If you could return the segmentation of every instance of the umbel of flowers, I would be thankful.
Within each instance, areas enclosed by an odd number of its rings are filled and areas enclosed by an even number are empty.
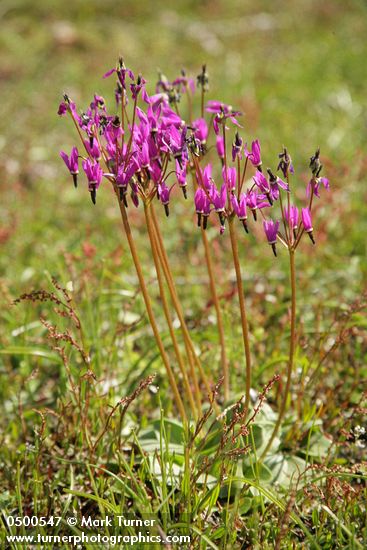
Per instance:
[[[251,352],[237,235],[237,221],[247,234],[253,223],[262,223],[266,240],[276,257],[279,244],[288,250],[290,261],[290,281],[292,299],[291,332],[286,389],[279,416],[279,424],[284,413],[290,385],[295,345],[296,296],[294,255],[304,235],[308,235],[314,245],[316,241],[312,218],[313,199],[320,196],[320,187],[329,188],[329,181],[320,175],[322,168],[319,148],[310,160],[311,177],[306,189],[304,206],[295,205],[292,193],[293,163],[287,148],[283,147],[274,166],[264,168],[260,142],[256,138],[249,146],[241,132],[240,113],[221,101],[204,99],[208,89],[208,76],[205,65],[195,81],[183,72],[171,82],[161,74],[152,95],[146,88],[146,80],[140,75],[135,75],[120,59],[116,67],[107,72],[103,78],[115,77],[115,103],[110,111],[103,97],[95,95],[87,110],[80,111],[66,93],[58,109],[59,116],[69,115],[79,135],[79,144],[68,154],[60,153],[77,187],[81,163],[89,192],[94,205],[104,185],[113,186],[151,324],[181,416],[187,418],[185,401],[189,402],[191,415],[197,417],[201,410],[201,384],[210,390],[210,383],[193,346],[173,279],[160,228],[159,217],[155,204],[160,204],[163,213],[168,217],[173,210],[177,192],[181,192],[187,200],[188,212],[196,213],[197,225],[201,230],[211,292],[216,311],[223,372],[225,397],[229,396],[229,371],[221,311],[217,295],[210,248],[205,232],[211,220],[217,216],[220,236],[224,234],[227,227],[236,275],[245,357],[246,407],[250,406],[251,370]],[[127,214],[131,208],[143,208],[160,290],[160,295],[181,377],[175,372],[161,340]],[[186,352],[183,357],[172,322],[170,304],[166,296],[167,290],[179,321]],[[178,387],[179,378],[185,389],[183,394]]]

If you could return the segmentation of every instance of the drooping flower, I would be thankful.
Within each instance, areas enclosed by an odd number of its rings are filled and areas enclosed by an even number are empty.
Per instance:
[[[146,80],[139,74],[136,82],[133,82],[130,86],[131,91],[133,100],[136,100],[140,92],[142,93],[142,97],[145,102],[149,104],[149,97],[145,89]]]
[[[280,223],[278,220],[274,222],[273,220],[268,220],[263,222],[263,225],[264,229],[268,242],[268,244],[272,246],[272,249],[275,256],[277,256],[276,247],[277,235]]]
[[[79,173],[78,158],[79,156],[77,147],[73,147],[71,151],[70,158],[65,152],[61,151],[60,150],[60,155],[61,157],[64,161],[70,173],[73,177],[74,186],[77,187],[77,176]]]
[[[172,188],[173,187],[169,188],[163,180],[158,186],[158,191],[160,200],[164,207],[167,218],[169,215],[169,207],[170,195]]]
[[[117,67],[113,68],[106,72],[103,76],[103,78],[106,78],[110,76],[114,73],[116,73],[120,84],[125,91],[126,89],[126,85],[125,81],[126,79],[126,75],[128,75],[131,80],[134,81],[135,79],[134,74],[130,69],[126,68],[126,67],[122,58],[120,58]]]
[[[261,158],[261,150],[260,143],[258,139],[252,141],[251,151],[248,150],[247,145],[248,144],[245,144],[244,149],[245,156],[249,159],[252,164],[261,172],[261,167],[262,163]]]
[[[255,174],[255,176],[253,176],[253,180],[256,185],[268,198],[271,205],[273,204],[272,198],[270,196],[270,191],[271,191],[269,182],[268,181],[264,174],[258,170],[257,170]]]
[[[224,140],[222,136],[218,135],[216,137],[216,145],[217,153],[223,164],[224,158]]]
[[[200,140],[201,144],[205,144],[208,136],[208,127],[206,122],[204,118],[198,118],[192,122],[192,126],[194,129],[195,133],[195,137]]]
[[[224,216],[227,195],[227,191],[226,184],[222,184],[220,191],[218,191],[214,183],[213,183],[211,187],[210,193],[210,197],[213,204],[215,210],[218,214],[221,226],[221,234],[223,233],[225,224],[225,214]]]
[[[230,193],[235,191],[236,187],[237,177],[237,171],[235,167],[227,167],[225,165],[222,169],[222,174],[224,183],[226,184],[227,188]]]
[[[195,83],[194,79],[186,76],[186,72],[183,68],[181,71],[181,76],[172,81],[172,85],[177,87],[179,88],[181,93],[190,90],[191,94],[195,94]]]
[[[273,200],[277,200],[279,198],[279,194],[280,192],[279,187],[289,192],[289,185],[280,178],[278,176],[274,175],[272,171],[268,167],[267,171],[269,176],[270,194],[270,195]]]
[[[233,209],[239,220],[242,221],[243,226],[246,232],[247,233],[248,233],[248,229],[246,219],[247,221],[247,212],[246,195],[242,192],[239,201],[234,193],[231,197],[231,201]]]
[[[240,123],[239,123],[235,117],[242,114],[240,111],[233,111],[232,106],[225,104],[215,100],[209,100],[207,103],[206,110],[207,112],[215,114],[213,121],[213,127],[217,136],[220,130],[219,125],[224,124],[228,118],[235,126],[241,127]]]
[[[102,180],[103,172],[102,168],[100,166],[97,162],[93,162],[89,159],[87,159],[82,162],[83,169],[87,177],[88,181],[88,186],[91,196],[93,204],[97,203],[96,202],[96,191],[99,187]]]
[[[263,195],[258,194],[255,190],[249,190],[246,194],[246,202],[247,206],[251,209],[252,214],[255,221],[257,220],[257,209],[262,208],[268,207],[269,205],[267,201],[264,199],[267,198]]]
[[[329,179],[324,177],[312,177],[307,186],[306,193],[308,197],[310,196],[312,191],[313,191],[314,195],[319,198],[320,197],[320,193],[319,189],[322,184],[326,190],[330,188]]]
[[[195,193],[194,199],[195,207],[197,215],[197,224],[199,228],[201,225],[201,220],[203,215],[203,229],[207,229],[207,222],[210,212],[210,202],[205,192],[202,188],[198,188]]]
[[[186,176],[187,168],[185,164],[181,166],[177,159],[176,160],[176,176],[179,187],[181,188],[185,199],[187,198],[187,189],[186,191],[187,185]]]
[[[101,153],[98,145],[97,140],[92,137],[89,139],[84,141],[85,148],[86,148],[90,156],[92,156],[98,162],[101,158]]]
[[[297,207],[294,205],[290,205],[289,211],[286,205],[284,208],[285,218],[287,221],[291,232],[293,232],[294,239],[296,239],[296,231],[298,228],[299,211]]]
[[[307,208],[302,208],[302,221],[304,228],[305,231],[309,236],[313,244],[315,244],[315,241],[313,235],[313,230],[311,214],[310,210],[307,206]]]

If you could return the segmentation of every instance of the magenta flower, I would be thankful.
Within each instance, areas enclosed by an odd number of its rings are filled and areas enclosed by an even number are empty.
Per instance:
[[[158,188],[159,198],[164,207],[167,218],[169,215],[169,207],[170,195],[172,188],[168,188],[164,181],[158,185]]]
[[[272,200],[270,196],[270,191],[271,191],[269,182],[268,181],[264,174],[258,170],[257,170],[255,174],[255,176],[253,176],[253,181],[262,192],[265,193],[268,198],[271,205],[272,205]]]
[[[320,193],[319,191],[320,185],[323,185],[325,189],[329,189],[330,187],[329,181],[328,178],[322,177],[313,178],[308,183],[306,192],[308,197],[310,196],[312,189],[314,193],[318,198],[320,197]]]
[[[220,190],[219,192],[214,184],[213,183],[210,191],[210,195],[214,208],[217,213],[224,212],[226,202],[227,194],[226,185],[224,184],[222,185]]]
[[[73,176],[74,186],[77,187],[77,175],[79,174],[78,157],[79,159],[78,149],[74,146],[71,151],[70,158],[65,152],[61,151],[60,150],[60,155],[61,157],[64,161],[71,175]]]
[[[149,103],[149,98],[145,90],[145,87],[146,81],[139,73],[136,83],[134,81],[130,86],[130,87],[132,95],[132,100],[136,100],[140,92],[142,92],[142,96],[143,100],[147,103]]]
[[[222,136],[217,135],[216,138],[216,145],[217,153],[219,157],[222,161],[223,163],[224,155],[224,140]]]
[[[255,222],[257,219],[257,214],[256,210],[259,208],[261,208],[259,209],[270,206],[266,200],[264,195],[260,195],[255,191],[250,191],[252,190],[246,192],[246,202],[247,206],[251,209]]]
[[[279,187],[287,191],[289,191],[289,185],[280,178],[278,176],[274,175],[272,171],[268,168],[267,171],[269,175],[270,193],[270,195],[273,200],[277,200],[279,198],[279,194],[280,192]]]
[[[237,172],[235,167],[227,167],[223,166],[222,171],[223,180],[226,185],[229,192],[231,192],[235,191],[236,187],[237,177]]]
[[[210,202],[205,192],[202,188],[198,188],[195,193],[194,199],[195,207],[197,215],[197,224],[200,228],[201,224],[201,220],[202,216],[204,217],[203,222],[203,229],[207,229],[207,222],[210,212]]]
[[[244,149],[245,156],[249,159],[252,164],[261,172],[261,167],[262,163],[261,158],[261,150],[260,143],[258,139],[254,140],[256,141],[252,141],[251,151],[248,150],[247,145],[248,144],[245,144]]]
[[[295,240],[296,238],[296,231],[298,228],[299,211],[297,207],[293,205],[291,205],[289,210],[289,212],[287,207],[284,208],[285,217],[288,223],[290,229],[293,233]]]
[[[225,122],[226,119],[232,120],[230,121],[237,126],[241,127],[237,120],[235,116],[243,114],[238,111],[233,111],[232,106],[213,100],[209,100],[206,107],[206,111],[215,114],[213,121],[214,132],[218,135],[220,130],[219,125]]]
[[[98,162],[101,158],[101,153],[98,145],[97,140],[92,137],[90,139],[86,140],[84,140],[84,144],[90,156],[94,158]]]
[[[201,171],[202,177],[202,181],[205,187],[208,191],[211,190],[213,184],[212,173],[212,164],[208,163],[205,167],[203,171]]]
[[[205,144],[208,136],[208,127],[206,122],[204,118],[198,118],[192,122],[192,126],[193,128],[195,133],[195,137],[203,144]]]
[[[127,167],[123,166],[119,167],[118,172],[115,180],[117,186],[119,190],[119,195],[120,201],[124,202],[125,207],[128,207],[127,201],[126,197],[128,184],[139,167],[134,157],[129,162]]]
[[[190,90],[191,94],[195,94],[195,83],[194,79],[186,76],[185,70],[181,70],[181,76],[172,81],[172,85],[178,87],[181,93]]]
[[[104,74],[102,78],[106,78],[110,76],[114,73],[116,73],[120,84],[124,90],[126,90],[126,86],[125,82],[127,74],[131,80],[134,81],[135,79],[134,74],[130,69],[126,68],[126,67],[122,58],[120,58],[119,62],[116,68],[111,69]]]
[[[61,116],[64,116],[68,111],[69,106],[68,105],[65,101],[62,101],[59,105],[57,114]]]
[[[180,166],[180,164],[176,158],[176,176],[179,187],[181,188],[185,199],[187,198],[187,194],[186,187],[187,187],[186,174],[187,169],[186,165]]]
[[[308,207],[306,208],[302,208],[302,221],[304,228],[305,231],[309,236],[313,244],[315,244],[315,241],[313,235],[313,231],[311,213],[309,208]]]
[[[89,159],[87,159],[82,162],[83,169],[87,177],[88,181],[88,186],[91,196],[93,204],[96,204],[96,191],[99,187],[102,180],[103,171],[99,164],[95,162],[94,163]]]
[[[233,209],[239,220],[242,221],[243,226],[246,232],[248,233],[248,229],[246,221],[247,219],[247,213],[246,194],[242,193],[238,202],[236,195],[233,194],[231,197],[231,201]]]
[[[218,214],[221,226],[221,234],[223,233],[225,224],[225,217],[224,213],[225,209],[227,194],[226,184],[223,184],[219,192],[213,182],[210,192],[210,197],[215,210]]]
[[[270,246],[271,244],[274,255],[277,256],[276,247],[277,235],[280,223],[279,221],[267,220],[269,221],[264,221],[263,224],[264,230],[269,244]]]

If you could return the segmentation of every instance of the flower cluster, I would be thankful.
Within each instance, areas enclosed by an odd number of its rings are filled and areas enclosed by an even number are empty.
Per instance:
[[[294,175],[293,162],[286,147],[279,154],[277,169],[263,169],[261,146],[258,139],[253,141],[250,148],[239,134],[241,126],[238,120],[241,114],[231,106],[215,100],[204,101],[204,95],[208,90],[208,77],[205,65],[196,81],[182,71],[180,76],[170,81],[161,73],[153,95],[148,94],[145,79],[140,75],[136,76],[120,59],[116,67],[107,72],[104,77],[116,77],[116,110],[109,112],[103,97],[95,95],[87,110],[79,113],[72,99],[65,95],[57,113],[62,116],[70,115],[79,133],[81,149],[73,148],[70,155],[60,152],[76,186],[79,172],[79,159],[88,183],[88,189],[94,204],[103,179],[112,184],[122,207],[127,208],[130,200],[136,208],[142,202],[147,205],[155,198],[159,199],[168,217],[174,188],[181,188],[184,198],[188,198],[188,182],[191,186],[198,226],[206,230],[210,216],[218,216],[220,233],[224,233],[227,221],[231,222],[236,218],[241,222],[246,232],[250,231],[248,220],[249,212],[255,222],[261,216],[266,237],[276,256],[276,243],[280,242],[289,249],[297,247],[305,232],[314,241],[311,210],[314,197],[319,197],[321,185],[329,189],[329,181],[320,175],[322,168],[319,148],[310,160],[311,178],[306,190],[306,206],[300,211],[291,201],[290,177]],[[188,122],[181,117],[182,96],[187,96]],[[201,110],[194,115],[194,97],[201,92]],[[277,220],[270,219],[268,212],[279,204]],[[227,153],[229,132],[233,132],[231,155]],[[247,177],[247,169],[252,166],[252,177]],[[211,133],[214,141],[214,147],[210,146]],[[214,168],[217,160],[220,168]]]

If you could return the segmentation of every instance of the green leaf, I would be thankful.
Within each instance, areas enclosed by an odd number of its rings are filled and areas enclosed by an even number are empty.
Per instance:
[[[205,495],[199,502],[196,509],[196,513],[198,513],[203,510],[207,508],[211,509],[216,503],[217,502],[220,491],[221,488],[219,483],[217,483],[213,488],[208,491]]]
[[[0,350],[0,354],[5,355],[25,355],[41,357],[45,358],[58,363],[62,363],[60,356],[56,353],[49,350],[37,347],[21,346],[10,346]]]

